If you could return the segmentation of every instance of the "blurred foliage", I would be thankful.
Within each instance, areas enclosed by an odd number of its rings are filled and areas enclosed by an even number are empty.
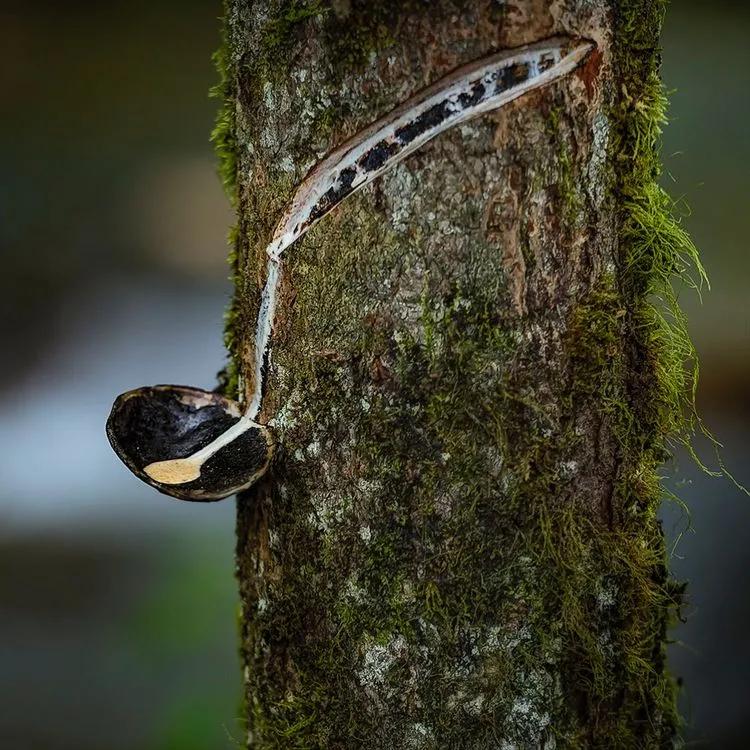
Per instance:
[[[664,162],[668,173],[665,179],[670,194],[679,197],[684,225],[701,252],[712,287],[700,300],[687,293],[681,301],[702,362],[702,383],[698,398],[728,401],[740,400],[750,407],[750,393],[745,386],[750,376],[750,317],[747,304],[748,262],[747,164],[750,160],[750,142],[745,133],[750,110],[750,45],[746,44],[750,25],[750,4],[739,2],[698,3],[682,0],[670,4],[664,35],[664,79],[670,91],[669,124],[664,133]]]
[[[103,529],[0,539],[0,657],[5,710],[0,713],[0,746],[88,750],[217,750],[235,747],[234,738],[243,736],[239,722],[240,677],[235,628],[238,596],[234,579],[231,532],[148,530],[133,524],[126,535]],[[45,705],[45,722],[35,721],[34,712],[39,705]]]
[[[177,655],[182,653],[197,652],[209,645],[218,629],[226,629],[227,607],[195,606],[199,599],[207,603],[225,601],[228,591],[226,555],[217,555],[213,547],[218,541],[214,538],[192,537],[187,540],[175,539],[169,556],[161,556],[156,559],[152,579],[148,581],[146,590],[124,624],[131,643],[138,656],[146,664],[154,666],[157,671]]]
[[[218,43],[220,1],[179,0],[54,3],[47,1],[0,9],[0,47],[12,64],[3,66],[0,75],[4,95],[0,110],[3,176],[0,186],[0,244],[6,272],[0,276],[0,333],[17,353],[17,361],[31,367],[43,355],[47,339],[55,334],[55,312],[61,298],[73,290],[80,295],[111,274],[139,270],[159,271],[151,248],[145,246],[129,205],[144,186],[141,179],[155,161],[168,162],[203,154],[207,160],[214,160],[209,138],[216,106],[207,95],[217,76],[210,58]],[[225,228],[218,228],[215,248],[205,248],[223,261]],[[0,371],[0,386],[10,375],[6,370]]]

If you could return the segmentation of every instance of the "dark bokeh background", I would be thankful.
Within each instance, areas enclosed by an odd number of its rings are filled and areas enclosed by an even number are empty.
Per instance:
[[[107,447],[103,425],[114,394],[145,382],[180,382],[210,386],[223,362],[221,319],[228,292],[224,236],[232,219],[214,172],[213,153],[207,140],[215,107],[206,94],[215,77],[209,58],[218,41],[219,1],[181,0],[53,3],[49,0],[0,10],[0,251],[0,331],[3,343],[0,373],[0,746],[56,750],[215,750],[239,745],[239,668],[235,652],[236,599],[233,575],[233,501],[205,506],[178,503],[157,495],[128,475]],[[714,286],[701,305],[686,292],[684,301],[703,364],[699,402],[708,422],[726,445],[725,458],[740,480],[750,485],[750,389],[750,320],[745,293],[750,284],[748,187],[750,95],[750,9],[743,4],[678,1],[671,11],[664,39],[666,84],[676,90],[664,150],[672,192],[693,208],[685,221],[702,251]],[[689,519],[674,505],[664,509],[665,525],[674,543],[673,569],[691,582],[687,622],[676,631],[672,669],[685,680],[684,708],[695,747],[744,749],[750,708],[750,593],[750,502],[729,483],[704,477],[683,456],[669,470],[692,515]]]

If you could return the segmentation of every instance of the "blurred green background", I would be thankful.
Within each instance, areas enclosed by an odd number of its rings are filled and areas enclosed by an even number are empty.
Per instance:
[[[173,502],[138,484],[119,464],[104,439],[103,426],[113,395],[141,383],[182,382],[210,387],[224,360],[220,319],[229,293],[224,237],[232,218],[215,174],[213,153],[207,139],[216,105],[206,95],[216,78],[209,58],[218,41],[220,2],[183,1],[39,2],[0,9],[0,45],[6,61],[0,68],[0,250],[0,323],[4,344],[0,395],[0,746],[47,750],[217,750],[241,745],[239,664],[235,653],[237,601],[233,576],[234,502],[203,506]],[[750,321],[746,289],[750,286],[748,189],[750,90],[750,9],[743,3],[678,1],[671,10],[664,37],[666,83],[674,92],[664,151],[670,191],[693,209],[684,219],[700,248],[713,284],[702,305],[688,292],[683,298],[702,360],[701,407],[708,423],[726,444],[725,457],[739,479],[750,485]],[[690,520],[675,506],[665,507],[664,522],[674,546],[672,565],[678,575],[690,579],[690,602],[671,653],[672,670],[686,682],[682,700],[692,747],[745,748],[750,705],[750,640],[746,627],[750,613],[750,502],[729,483],[704,477],[680,455],[668,469],[691,512]]]

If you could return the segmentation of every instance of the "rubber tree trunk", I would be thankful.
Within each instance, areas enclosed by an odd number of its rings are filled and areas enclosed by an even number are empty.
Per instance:
[[[663,537],[656,516],[665,438],[680,427],[684,341],[649,301],[682,266],[683,239],[657,186],[656,140],[663,109],[657,45],[663,4],[660,0],[517,0],[497,1],[229,0],[224,58],[226,109],[218,137],[238,206],[235,272],[237,290],[227,329],[242,392],[251,392],[254,324],[265,271],[264,247],[294,187],[326,152],[423,87],[455,68],[494,51],[561,34],[588,37],[599,46],[582,69],[487,116],[443,135],[337,209],[287,253],[264,419],[274,426],[280,444],[270,478],[238,501],[238,569],[249,747],[256,748],[650,748],[670,745],[676,725],[673,686],[665,672],[663,643],[675,596],[666,573]]]

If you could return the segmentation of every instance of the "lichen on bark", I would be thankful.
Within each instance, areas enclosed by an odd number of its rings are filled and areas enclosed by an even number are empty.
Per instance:
[[[231,149],[239,216],[234,271],[237,284],[227,337],[243,389],[251,391],[254,324],[264,272],[264,247],[293,188],[320,156],[416,91],[456,67],[491,52],[560,33],[594,38],[599,49],[578,73],[439,138],[344,204],[287,253],[267,399],[261,416],[277,430],[279,450],[270,478],[238,501],[238,565],[250,748],[463,748],[664,747],[672,744],[677,721],[663,654],[666,627],[680,594],[669,581],[656,509],[662,494],[657,473],[668,436],[685,436],[686,338],[651,304],[653,291],[669,292],[671,277],[694,258],[692,246],[669,216],[669,202],[658,187],[658,128],[663,109],[657,44],[664,4],[659,0],[554,0],[365,2],[361,0],[228,0],[225,105],[230,124],[217,137]]]

